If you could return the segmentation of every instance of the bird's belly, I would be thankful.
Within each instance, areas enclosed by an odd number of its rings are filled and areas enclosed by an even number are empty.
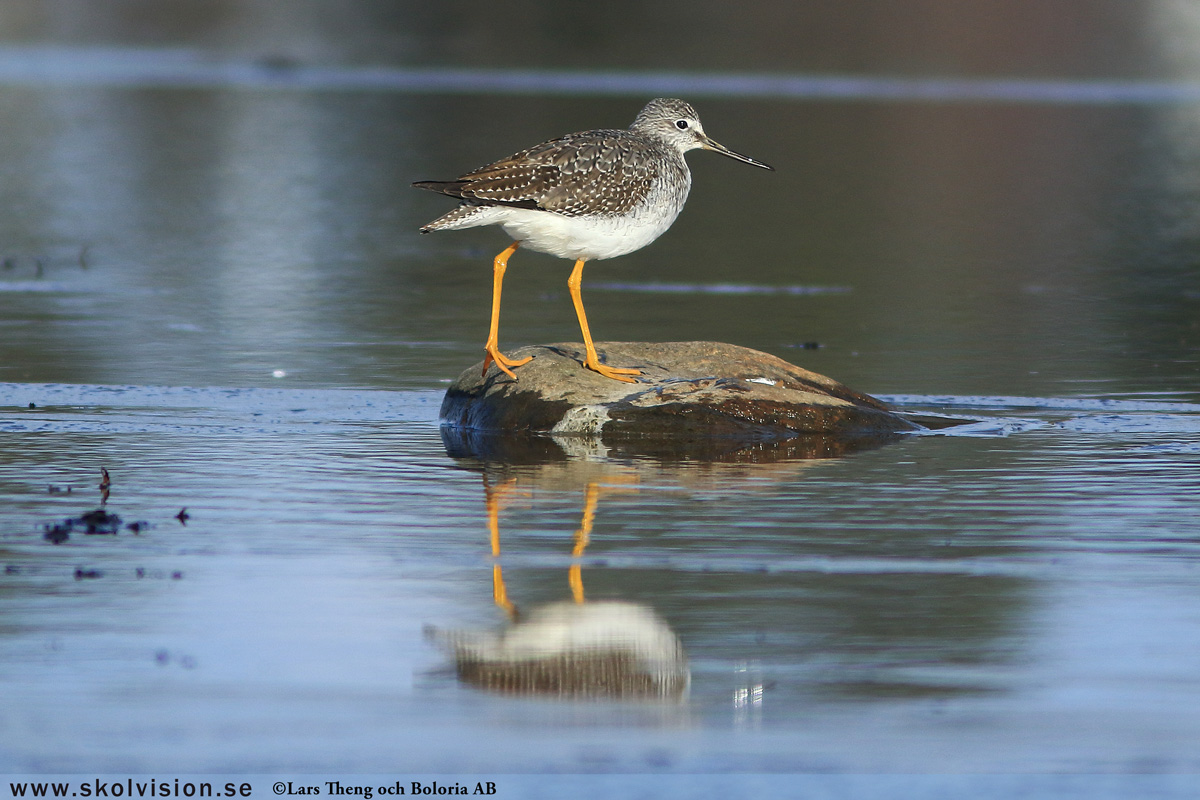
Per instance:
[[[651,243],[670,227],[678,213],[662,214],[645,214],[571,217],[544,211],[517,209],[506,209],[506,218],[502,225],[507,234],[529,249],[565,258],[591,260],[611,258],[633,252]]]

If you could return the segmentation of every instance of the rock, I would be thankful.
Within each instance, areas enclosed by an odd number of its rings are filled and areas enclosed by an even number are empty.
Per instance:
[[[768,354],[728,344],[707,342],[601,343],[596,347],[609,365],[642,369],[638,384],[630,384],[606,378],[583,367],[584,346],[572,343],[522,347],[507,354],[515,359],[533,355],[532,361],[516,370],[516,382],[493,366],[481,377],[482,362],[464,371],[448,390],[441,406],[441,424],[457,429],[486,433],[536,433],[599,436],[607,443],[651,438],[700,439],[780,440],[816,434],[841,437],[880,436],[920,428],[894,412],[882,402]]]

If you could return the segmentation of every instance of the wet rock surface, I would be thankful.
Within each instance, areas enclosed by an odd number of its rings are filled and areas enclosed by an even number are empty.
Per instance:
[[[823,376],[759,351],[723,343],[681,342],[673,343],[599,343],[597,348],[608,365],[641,369],[638,383],[630,384],[606,378],[583,367],[583,345],[574,343],[529,346],[506,353],[515,359],[533,355],[533,360],[518,369],[516,382],[493,366],[482,376],[482,361],[462,373],[445,395],[440,414],[443,425],[479,432],[520,432],[600,436],[606,443],[654,438],[776,440],[816,434],[851,437],[893,434],[921,427],[892,411],[886,404]]]

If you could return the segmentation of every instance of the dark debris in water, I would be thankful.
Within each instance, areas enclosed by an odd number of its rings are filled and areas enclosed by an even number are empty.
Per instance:
[[[44,538],[55,544],[60,544],[68,539],[70,533],[80,531],[88,535],[116,535],[120,528],[122,520],[119,516],[100,508],[83,514],[79,517],[66,519],[59,523],[44,525]],[[132,523],[139,525],[139,530],[147,523]]]
[[[61,544],[69,538],[70,526],[55,524],[54,526],[46,525],[45,528],[44,538],[54,544]]]
[[[162,579],[166,577],[166,573],[159,570],[151,571],[139,566],[135,571],[136,578],[140,580],[143,579]],[[174,570],[169,573],[170,580],[180,580],[184,577],[182,571]]]
[[[78,518],[67,521],[78,527],[83,527],[86,535],[116,535],[122,522],[120,517],[101,508],[87,513]]]
[[[100,570],[77,568],[74,574],[75,580],[79,581],[86,579],[99,579],[103,574]]]
[[[155,660],[158,665],[163,666],[167,666],[173,662],[185,669],[192,669],[196,667],[196,662],[193,656],[182,654],[174,654],[165,649],[160,649],[155,652]]]
[[[146,520],[136,520],[122,525],[122,518],[102,507],[82,514],[78,517],[68,518],[56,523],[45,524],[43,538],[54,544],[60,544],[68,540],[71,533],[82,533],[86,535],[117,535],[123,527],[136,536],[153,528],[154,524]],[[180,521],[186,520],[187,516],[185,510],[180,512],[183,516]]]

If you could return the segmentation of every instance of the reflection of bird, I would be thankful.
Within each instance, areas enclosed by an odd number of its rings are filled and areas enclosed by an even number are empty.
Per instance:
[[[515,379],[512,369],[531,359],[511,360],[498,349],[498,322],[502,280],[510,255],[520,246],[576,261],[568,283],[586,347],[585,366],[607,377],[631,383],[640,370],[608,367],[600,363],[589,330],[579,290],[584,262],[627,254],[648,245],[668,229],[683,208],[691,185],[691,175],[683,154],[697,148],[708,149],[761,168],[772,168],[720,145],[705,134],[694,108],[680,100],[659,98],[647,103],[628,130],[595,130],[567,135],[532,147],[451,181],[421,181],[412,185],[446,194],[463,201],[456,209],[421,228],[421,233],[498,224],[516,241],[495,257],[492,314],[483,370],[494,360],[500,369]]]
[[[681,700],[690,685],[690,670],[680,640],[659,616],[643,605],[619,601],[579,603],[555,602],[538,608],[500,633],[438,630],[427,626],[425,636],[452,654],[461,681],[500,693],[549,695],[565,698],[592,698],[605,697],[654,700]]]
[[[521,694],[546,694],[562,697],[613,697],[680,700],[690,684],[690,673],[681,643],[667,624],[647,606],[621,601],[585,601],[580,564],[576,561],[567,572],[574,602],[551,603],[522,615],[508,598],[499,562],[493,565],[493,601],[509,616],[510,626],[498,633],[441,630],[427,625],[425,635],[453,656],[460,680],[493,691]],[[493,558],[500,557],[499,515],[506,501],[514,496],[531,496],[520,491],[517,477],[493,485],[484,474],[484,491]],[[587,481],[581,523],[574,536],[573,559],[581,558],[588,544],[602,487],[595,481]]]

